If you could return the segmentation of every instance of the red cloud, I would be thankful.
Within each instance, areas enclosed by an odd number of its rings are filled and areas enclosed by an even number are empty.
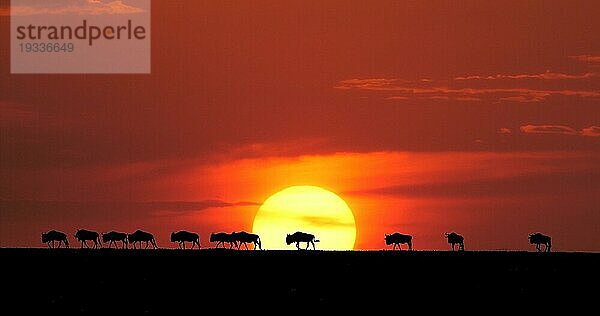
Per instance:
[[[527,125],[519,127],[523,133],[540,134],[556,134],[573,135],[577,135],[578,133],[576,130],[568,126],[560,125]]]
[[[458,81],[465,80],[489,80],[512,79],[529,79],[552,80],[563,80],[582,79],[586,79],[596,77],[600,77],[600,73],[592,72],[581,74],[569,74],[546,71],[545,73],[537,74],[516,74],[512,75],[502,74],[491,75],[485,76],[477,75],[461,76],[453,78]]]
[[[17,6],[12,6],[11,9],[10,15],[17,16],[44,15],[63,15],[67,14],[90,15],[105,15],[132,14],[144,12],[146,11],[144,9],[129,5],[120,0],[105,2],[98,0],[80,0],[72,2],[66,2],[61,5],[57,5],[54,2],[53,5]]]
[[[519,127],[523,133],[540,134],[555,134],[572,135],[594,137],[600,137],[600,126],[593,126],[586,128],[584,128],[580,131],[568,126],[562,125],[527,125]]]
[[[586,128],[582,129],[581,133],[583,136],[596,137],[600,137],[600,126],[593,126]]]
[[[592,55],[587,54],[583,55],[579,55],[569,56],[569,58],[579,61],[589,63],[600,63],[600,56],[596,55]]]
[[[393,100],[405,100],[411,98],[441,100],[470,101],[479,101],[484,97],[497,101],[524,102],[543,102],[547,97],[555,95],[588,98],[600,98],[600,92],[591,90],[570,90],[566,89],[560,90],[521,88],[481,88],[477,87],[455,88],[444,85],[432,85],[431,81],[424,82],[420,81],[409,81],[398,79],[386,79],[379,78],[375,79],[352,79],[340,81],[334,88],[344,90],[384,91],[396,93],[395,95],[386,97],[386,99]]]

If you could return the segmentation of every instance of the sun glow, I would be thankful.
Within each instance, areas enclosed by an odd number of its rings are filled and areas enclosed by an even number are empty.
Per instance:
[[[286,245],[285,240],[286,235],[298,231],[314,234],[319,241],[316,249],[329,250],[349,250],[353,249],[356,237],[356,226],[353,213],[344,200],[334,193],[316,186],[293,186],[276,193],[267,199],[262,205],[256,215],[253,224],[253,232],[259,234],[266,249],[295,249],[295,245]],[[301,247],[305,246],[304,242]]]

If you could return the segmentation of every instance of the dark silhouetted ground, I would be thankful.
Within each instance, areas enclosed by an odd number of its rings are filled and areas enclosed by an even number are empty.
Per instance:
[[[600,293],[600,254],[578,253],[479,252],[425,252],[359,251],[337,252],[311,251],[153,250],[94,250],[0,249],[3,270],[1,287],[10,294],[2,294],[1,305],[4,310],[14,310],[21,314],[36,312],[54,313],[129,314],[167,314],[188,311],[203,315],[208,305],[224,312],[235,310],[264,311],[280,311],[282,315],[294,311],[321,311],[371,307],[379,309],[393,308],[400,311],[402,305],[430,302],[432,306],[474,306],[479,302],[491,307],[524,304],[530,306],[595,306]]]

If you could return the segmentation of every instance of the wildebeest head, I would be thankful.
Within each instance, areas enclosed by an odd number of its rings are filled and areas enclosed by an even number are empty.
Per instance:
[[[211,233],[210,238],[210,242],[215,242],[217,238],[215,233]]]
[[[109,240],[110,238],[108,233],[102,233],[102,241],[105,243],[109,242]]]
[[[172,232],[170,236],[170,241],[172,242],[176,242],[176,236],[174,232]]]
[[[541,234],[539,233],[531,233],[533,234],[529,234],[528,238],[530,243],[532,244],[537,243],[541,236]]]
[[[391,236],[392,235],[386,234],[385,235],[385,239],[386,245],[391,245],[393,242]]]
[[[286,239],[286,244],[289,245],[293,243],[294,243],[293,236],[289,234],[287,234]]]
[[[42,233],[41,238],[41,239],[43,243],[47,243],[49,241],[48,234],[46,233]]]

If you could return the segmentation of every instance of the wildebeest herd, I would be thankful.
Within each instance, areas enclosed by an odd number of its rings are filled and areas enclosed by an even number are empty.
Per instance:
[[[96,232],[83,229],[78,229],[74,236],[81,244],[81,248],[90,248],[87,242],[91,241],[94,248],[102,247],[102,243],[108,243],[108,247],[112,248],[113,244],[117,248],[120,243],[122,250],[132,245],[133,249],[142,248],[142,242],[147,250],[150,246],[155,249],[159,248],[152,234],[144,231],[138,230],[130,234],[112,231],[100,234]],[[242,245],[249,250],[248,243],[253,244],[254,248],[262,250],[262,244],[259,235],[243,231],[228,233],[222,232],[210,234],[210,242],[215,244],[215,248],[221,246],[225,249],[225,243],[229,244],[230,249],[234,248],[241,249]],[[185,243],[190,241],[192,250],[196,245],[197,249],[201,248],[199,234],[191,232],[180,231],[171,233],[170,241],[178,244],[178,249],[186,249]],[[306,250],[310,245],[316,250],[315,243],[320,241],[314,235],[298,231],[292,234],[286,234],[286,245],[295,244],[297,249],[301,250],[300,243],[306,243]],[[42,242],[47,244],[49,248],[59,248],[63,245],[69,249],[67,234],[54,230],[41,234]],[[407,244],[409,250],[413,250],[412,236],[396,232],[391,234],[385,234],[385,245],[393,245],[393,250],[397,249],[402,250],[401,244]],[[538,232],[528,235],[529,243],[536,246],[537,251],[551,252],[551,237]],[[465,251],[464,237],[454,232],[443,234],[454,251],[457,244],[459,251]],[[541,245],[545,245],[542,251]]]

